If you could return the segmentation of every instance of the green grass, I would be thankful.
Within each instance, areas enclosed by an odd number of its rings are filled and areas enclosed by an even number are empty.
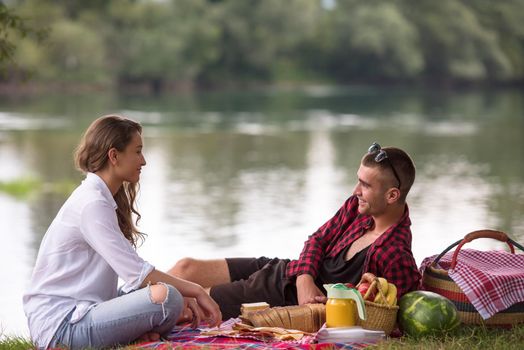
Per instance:
[[[0,338],[0,350],[24,350],[33,349],[34,347],[31,341],[21,337],[3,337],[5,338]]]
[[[510,329],[498,329],[486,328],[479,326],[463,326],[457,331],[452,334],[440,337],[428,337],[420,339],[415,339],[407,337],[396,339],[387,340],[369,348],[374,350],[397,349],[412,349],[435,350],[439,349],[466,350],[480,349],[499,350],[519,350],[524,349],[524,324]],[[0,350],[25,350],[32,349],[33,345],[29,340],[19,337],[4,337],[0,342]],[[131,349],[136,348],[132,345],[122,349]]]
[[[378,344],[370,349],[376,350],[397,349],[418,349],[431,350],[442,349],[463,350],[482,349],[519,350],[524,349],[524,324],[511,329],[489,328],[478,326],[461,326],[456,332],[440,337],[427,337],[420,339],[416,339],[408,337],[404,337],[397,339],[392,339]]]

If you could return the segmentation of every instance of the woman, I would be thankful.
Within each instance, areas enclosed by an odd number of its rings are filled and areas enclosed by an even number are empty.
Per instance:
[[[87,174],[85,180],[71,195],[62,207],[43,238],[29,288],[23,298],[25,310],[32,338],[38,348],[65,346],[69,348],[96,348],[126,344],[136,339],[155,340],[172,329],[186,304],[192,314],[194,327],[200,320],[200,314],[205,315],[212,326],[220,324],[221,316],[218,306],[199,285],[161,272],[139,257],[135,250],[137,242],[142,236],[133,223],[131,215],[141,218],[134,205],[141,169],[146,163],[142,150],[141,124],[114,114],[96,119],[87,130],[75,154],[75,161],[78,168]],[[125,283],[121,288],[117,288],[118,277]]]

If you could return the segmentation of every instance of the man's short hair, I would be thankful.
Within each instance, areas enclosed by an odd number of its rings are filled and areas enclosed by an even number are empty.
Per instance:
[[[375,161],[376,154],[367,153],[362,159],[361,164],[368,167],[379,167],[383,172],[384,170],[396,185],[398,182],[391,166],[394,167],[401,182],[400,186],[401,200],[405,201],[406,197],[410,190],[414,182],[416,172],[414,163],[410,156],[404,151],[398,148],[392,147],[383,147],[382,150],[386,152],[389,162],[385,159],[379,162]]]

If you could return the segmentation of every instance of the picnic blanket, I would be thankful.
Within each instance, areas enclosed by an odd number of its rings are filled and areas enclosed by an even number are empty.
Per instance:
[[[449,271],[448,275],[461,289],[483,319],[487,319],[499,312],[504,310],[513,305],[524,301],[524,254],[513,254],[503,251],[480,251],[472,249],[461,249],[458,255],[457,263],[454,269],[450,269],[453,252],[448,252],[441,258],[436,267]],[[420,269],[422,273],[435,259],[437,255],[423,259]]]
[[[204,349],[208,350],[221,349],[262,349],[313,350],[333,350],[337,349],[348,350],[357,350],[365,348],[376,343],[363,342],[339,343],[321,343],[317,344],[313,343],[314,337],[307,337],[301,341],[262,341],[251,338],[214,336],[204,336],[200,335],[208,329],[204,327],[195,329],[191,329],[189,325],[185,325],[175,327],[171,334],[163,341],[140,343],[127,347],[128,350],[133,349],[151,349],[168,350],[181,348],[188,349]],[[228,329],[236,322],[240,322],[240,319],[231,319],[221,324],[221,329]]]

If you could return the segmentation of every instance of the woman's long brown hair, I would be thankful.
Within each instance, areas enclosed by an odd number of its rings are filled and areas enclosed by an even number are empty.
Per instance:
[[[142,133],[142,128],[140,124],[136,122],[118,115],[108,115],[99,118],[90,125],[83,136],[81,141],[75,153],[75,162],[76,166],[80,171],[93,173],[102,169],[107,165],[109,160],[108,153],[112,147],[122,152],[130,142],[133,136],[137,132]],[[116,212],[120,229],[126,238],[136,247],[139,240],[143,240],[144,236],[136,227],[141,216],[135,207],[135,201],[137,193],[139,189],[139,183],[134,183],[124,182],[123,184],[114,196],[117,206]],[[133,213],[137,218],[134,224],[132,218]]]

